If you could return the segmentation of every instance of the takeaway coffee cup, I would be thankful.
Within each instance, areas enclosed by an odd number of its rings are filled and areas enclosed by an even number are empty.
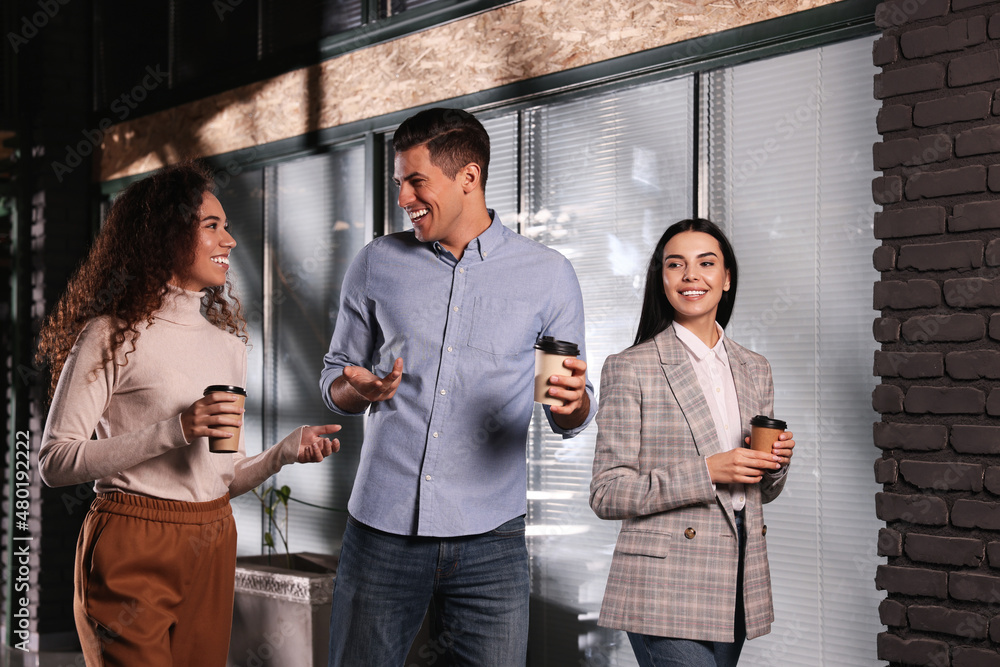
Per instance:
[[[786,430],[786,422],[768,417],[763,415],[757,415],[751,419],[751,449],[770,453],[774,442],[778,439],[779,435]]]
[[[215,428],[231,433],[230,437],[222,438],[209,438],[209,451],[215,453],[232,453],[238,451],[240,431],[240,427],[222,425]],[[205,395],[216,392],[225,392],[237,395],[236,405],[240,408],[245,407],[246,391],[243,387],[229,385],[213,385],[206,387],[203,393]]]
[[[562,362],[567,358],[576,358],[579,354],[579,348],[576,343],[561,341],[549,336],[543,336],[535,345],[535,381],[534,400],[539,403],[560,406],[564,404],[563,400],[546,394],[549,388],[548,380],[552,375],[569,376],[573,375],[571,369],[565,368]]]

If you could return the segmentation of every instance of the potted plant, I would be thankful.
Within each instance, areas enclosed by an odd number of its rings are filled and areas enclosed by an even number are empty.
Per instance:
[[[261,504],[264,512],[268,519],[268,528],[263,535],[263,544],[269,549],[268,554],[269,559],[267,564],[271,566],[270,556],[276,548],[274,533],[278,535],[284,548],[285,567],[291,569],[291,555],[289,549],[287,533],[288,519],[288,504],[291,497],[291,491],[289,485],[284,485],[280,488],[272,484],[265,488],[262,492],[255,489],[251,491]],[[283,510],[283,515],[280,520],[276,517],[277,510]]]
[[[228,667],[325,667],[328,662],[328,644],[331,600],[337,562],[336,556],[307,553],[290,553],[288,546],[288,503],[292,499],[289,486],[276,487],[272,484],[261,491],[253,490],[269,519],[263,542],[269,554],[237,558],[233,620]],[[279,541],[285,550],[282,555],[272,555]]]

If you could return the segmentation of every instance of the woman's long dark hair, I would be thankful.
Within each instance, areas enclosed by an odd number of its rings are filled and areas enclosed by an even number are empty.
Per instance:
[[[212,191],[214,185],[210,171],[199,162],[187,162],[165,168],[129,186],[115,200],[87,257],[69,281],[66,290],[40,332],[36,360],[51,367],[50,396],[54,390],[67,357],[78,335],[91,319],[110,315],[113,323],[105,360],[113,360],[121,348],[126,347],[125,359],[135,346],[142,322],[151,323],[153,312],[160,308],[168,289],[168,281],[193,261],[198,227],[198,214],[205,193]],[[245,338],[245,327],[240,304],[228,285],[204,289],[206,317],[215,326]]]
[[[634,344],[637,345],[652,338],[670,326],[674,318],[674,311],[665,294],[662,275],[664,246],[678,233],[691,231],[709,234],[717,240],[722,251],[724,267],[730,273],[730,289],[722,294],[716,315],[716,320],[723,328],[727,325],[733,310],[738,283],[738,265],[732,246],[722,230],[714,223],[706,219],[696,218],[682,220],[668,227],[657,243],[650,259],[647,271],[643,303]]]

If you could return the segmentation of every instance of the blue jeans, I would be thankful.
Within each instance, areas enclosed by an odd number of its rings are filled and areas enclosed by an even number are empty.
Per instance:
[[[523,515],[481,535],[446,538],[434,538],[391,535],[368,527],[350,518],[346,529],[333,593],[329,667],[401,667],[430,605],[431,617],[431,640],[416,649],[420,657],[439,665],[464,665],[479,667],[521,667],[525,666],[528,630],[529,574]]]
[[[745,543],[743,520],[743,511],[736,513],[736,525],[739,538],[739,559],[734,616],[734,641],[730,643],[726,642],[712,642],[660,637],[629,632],[627,634],[640,667],[736,667],[746,636],[744,605],[742,599],[744,571],[743,562]]]

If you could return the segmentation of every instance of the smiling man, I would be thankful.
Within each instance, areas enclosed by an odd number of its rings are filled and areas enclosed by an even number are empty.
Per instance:
[[[370,409],[335,586],[331,624],[330,665],[402,665],[429,606],[436,649],[449,651],[449,664],[506,667],[525,665],[528,624],[529,570],[524,535],[527,430],[533,411],[534,344],[543,335],[580,344],[581,358],[564,361],[572,376],[552,376],[548,392],[565,404],[543,408],[551,429],[570,438],[587,426],[595,411],[592,386],[586,378],[582,293],[572,266],[561,254],[507,229],[485,201],[490,139],[478,119],[462,110],[437,108],[411,116],[396,130],[394,179],[400,186],[399,204],[408,214],[414,230],[378,238],[361,251],[345,275],[341,306],[320,383],[326,405],[341,415],[359,414]]]

